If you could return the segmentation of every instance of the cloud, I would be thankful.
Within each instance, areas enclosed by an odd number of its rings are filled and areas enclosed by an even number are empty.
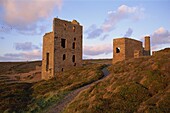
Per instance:
[[[106,34],[100,39],[102,40],[104,40],[110,35]]]
[[[0,61],[21,61],[26,60],[24,61],[33,60],[40,60],[41,58],[41,51],[39,50],[35,50],[28,52],[14,53],[9,53],[5,54],[2,56],[0,56]]]
[[[89,59],[89,57],[85,55],[83,55],[83,59]]]
[[[158,28],[157,31],[156,29],[152,35],[151,33],[151,38],[152,44],[153,46],[163,44],[170,44],[170,31],[167,30],[163,27]]]
[[[89,55],[93,56],[102,54],[106,54],[106,55],[112,52],[112,45],[110,44],[105,45],[107,44],[105,44],[103,45],[89,46],[84,46],[84,55]]]
[[[99,37],[103,32],[103,30],[99,28],[97,28],[97,26],[93,24],[93,25],[90,26],[86,31],[86,33],[88,33],[87,39],[91,39]]]
[[[1,62],[8,61],[20,61],[25,60],[20,58],[10,57],[0,56],[0,60]]]
[[[0,28],[0,32],[8,32],[8,33],[12,31],[12,27],[8,26],[2,26],[1,24]],[[1,19],[0,18],[0,20],[1,20]]]
[[[61,9],[62,5],[62,0],[22,0],[1,0],[0,5],[1,13],[0,20],[3,22],[0,24],[4,24],[3,26],[8,28],[8,27],[12,28],[21,33],[26,34],[37,34],[41,33],[44,29],[46,25],[43,22],[49,18],[53,12],[53,11],[55,8],[59,10]]]
[[[16,50],[29,51],[36,49],[41,49],[37,46],[32,44],[32,42],[26,42],[22,43],[15,43],[14,45]]]
[[[124,37],[130,37],[132,35],[133,31],[131,28],[128,28],[128,29],[125,34]]]
[[[0,61],[22,61],[26,60],[24,61],[33,60],[40,60],[42,56],[41,55],[42,52],[41,51],[40,47],[37,46],[32,44],[31,42],[26,42],[22,43],[15,43],[14,46],[16,50],[20,50],[23,52],[15,53],[7,53],[2,56],[0,56]]]
[[[93,38],[97,38],[98,37],[103,33],[102,29],[94,29],[93,31],[89,32],[88,37],[87,35],[87,39]]]
[[[130,7],[126,5],[122,5],[115,11],[110,11],[109,10],[108,15],[101,27],[102,27],[103,31],[110,31],[114,29],[117,23],[125,19],[131,19],[135,20],[140,19],[143,17],[143,10],[144,12],[143,8],[137,7]]]
[[[2,36],[1,35],[0,39],[2,39],[2,40],[6,38]]]
[[[139,7],[130,7],[126,5],[120,5],[122,6],[118,7],[118,9],[114,11],[109,11],[107,16],[105,20],[101,26],[99,27],[95,26],[94,28],[94,25],[92,30],[92,26],[89,27],[87,31],[88,31],[87,34],[88,35],[87,38],[96,38],[102,35],[102,33],[110,32],[111,31],[115,28],[116,28],[116,25],[123,20],[127,19],[138,20],[144,17],[143,10],[144,12],[144,9]]]

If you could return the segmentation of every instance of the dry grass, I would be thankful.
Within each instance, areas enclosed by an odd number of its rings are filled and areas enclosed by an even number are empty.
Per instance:
[[[36,82],[41,80],[41,61],[32,61],[30,62],[0,62],[0,85],[3,84],[14,83],[18,83],[22,82],[29,83]]]
[[[32,84],[26,83],[14,83],[10,84],[7,84],[9,85],[3,84],[1,84],[0,91],[0,112],[2,113],[4,112],[9,113],[14,112],[14,111],[19,113],[23,111],[22,110],[26,108],[29,103],[31,102],[31,98],[32,90],[29,88],[33,85]]]
[[[18,83],[22,82],[29,83],[37,82],[41,80],[41,61],[29,61],[25,62],[0,62],[0,84],[3,83]],[[91,64],[111,64],[111,59],[92,59],[90,60],[83,60],[83,66],[85,66]]]
[[[42,111],[50,106],[55,103],[59,101],[66,95],[71,91],[90,83],[99,79],[104,75],[101,71],[101,69],[106,65],[98,64],[89,64],[91,65],[86,65],[80,68],[78,68],[60,73],[57,74],[57,78],[46,81],[42,81],[35,83],[31,83],[29,84],[23,83],[3,84],[0,88],[0,101],[1,99],[0,106],[0,112],[38,112]]]
[[[132,59],[125,61],[119,62],[113,65],[108,68],[111,73],[110,75],[100,82],[81,92],[67,107],[64,112],[65,113],[114,113],[121,112],[125,113],[134,112],[163,112],[168,113],[170,110],[170,69],[169,71],[170,63],[170,49],[166,49],[166,50],[159,52],[153,56],[149,57],[144,57],[136,59]]]
[[[170,48],[159,52],[151,57],[144,57],[116,63],[114,66],[111,66],[107,69],[112,73],[103,80],[83,91],[71,102],[64,112],[77,113],[101,113],[106,112],[110,113],[117,112],[168,112],[170,111],[170,70],[169,71],[170,63]],[[41,65],[41,62],[28,62],[6,63],[0,63],[1,68],[0,71],[0,85],[1,83],[0,92],[0,112],[18,112],[16,113],[25,112],[41,112],[46,109],[54,103],[58,102],[66,95],[71,91],[90,83],[99,79],[103,76],[101,70],[105,65],[102,64],[110,64],[112,60],[85,60],[83,67],[57,74],[57,79],[52,79],[48,81],[42,81],[34,83],[18,83],[6,84],[1,82],[10,80],[5,74],[12,74],[29,72],[35,69],[35,65]]]
[[[8,74],[12,74],[25,73],[29,72],[36,69],[34,68],[37,66],[41,66],[41,61],[33,61],[31,62],[0,62],[0,68],[1,66],[0,71],[0,75]]]

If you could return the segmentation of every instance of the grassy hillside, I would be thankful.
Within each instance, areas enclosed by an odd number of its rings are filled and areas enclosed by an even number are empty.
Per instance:
[[[112,59],[84,59],[83,62],[83,64],[112,64]]]
[[[17,113],[25,111],[30,112],[38,112],[42,111],[47,108],[53,104],[58,102],[67,94],[71,91],[85,85],[90,83],[99,79],[103,76],[103,74],[101,70],[105,65],[97,64],[89,64],[91,65],[86,65],[80,68],[77,68],[73,70],[67,71],[60,73],[57,74],[57,78],[56,79],[52,79],[48,81],[42,81],[35,83],[20,83],[4,84],[6,83],[1,84],[0,91],[0,112],[9,112],[9,113],[13,112],[17,112]]]
[[[26,73],[30,72],[31,71],[35,70],[36,66],[41,66],[41,61],[29,61],[27,62],[0,62],[0,75],[11,74]],[[87,59],[85,60],[83,60],[83,65],[90,64],[111,64],[111,59],[89,59],[91,60]]]
[[[7,113],[11,113],[15,111],[16,112],[22,112],[27,106],[31,101],[32,97],[31,98],[32,90],[31,88],[32,84],[24,83],[13,83],[11,84],[1,84],[0,91],[0,113],[6,112]]]
[[[107,68],[111,74],[100,82],[81,92],[67,107],[63,113],[110,113],[119,112],[128,113],[137,112],[162,113],[170,113],[170,49],[166,49],[156,53],[154,56],[148,57],[144,57],[136,59],[132,59],[125,61],[119,62]]]
[[[14,83],[23,82],[28,83],[37,82],[41,80],[41,61],[29,61],[25,62],[0,62],[0,84],[7,83]],[[91,64],[111,64],[111,59],[91,59],[89,60],[83,60],[83,66],[85,66]]]
[[[41,66],[41,61],[33,61],[31,62],[0,62],[0,75],[9,74],[25,73],[29,72],[30,71],[35,70],[36,66]]]

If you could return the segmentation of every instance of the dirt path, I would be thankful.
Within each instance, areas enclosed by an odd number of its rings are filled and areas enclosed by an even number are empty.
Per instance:
[[[103,69],[102,70],[102,71],[104,75],[104,77],[90,84],[77,89],[73,91],[66,96],[58,103],[54,105],[49,108],[49,111],[44,111],[47,113],[61,113],[68,104],[82,91],[87,88],[91,85],[100,81],[108,75],[109,75],[109,71],[105,68]]]

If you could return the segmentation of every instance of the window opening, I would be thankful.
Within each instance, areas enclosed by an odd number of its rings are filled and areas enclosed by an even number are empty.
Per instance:
[[[61,45],[64,49],[66,46],[66,39],[61,39]]]
[[[73,55],[72,58],[72,62],[75,62],[75,55]]]
[[[72,49],[75,49],[75,42],[73,42],[72,47]]]
[[[49,53],[46,53],[46,71],[48,71],[49,67]]]
[[[64,53],[63,56],[63,62],[66,58],[66,55]]]
[[[120,48],[118,46],[116,49],[116,53],[120,53]]]

